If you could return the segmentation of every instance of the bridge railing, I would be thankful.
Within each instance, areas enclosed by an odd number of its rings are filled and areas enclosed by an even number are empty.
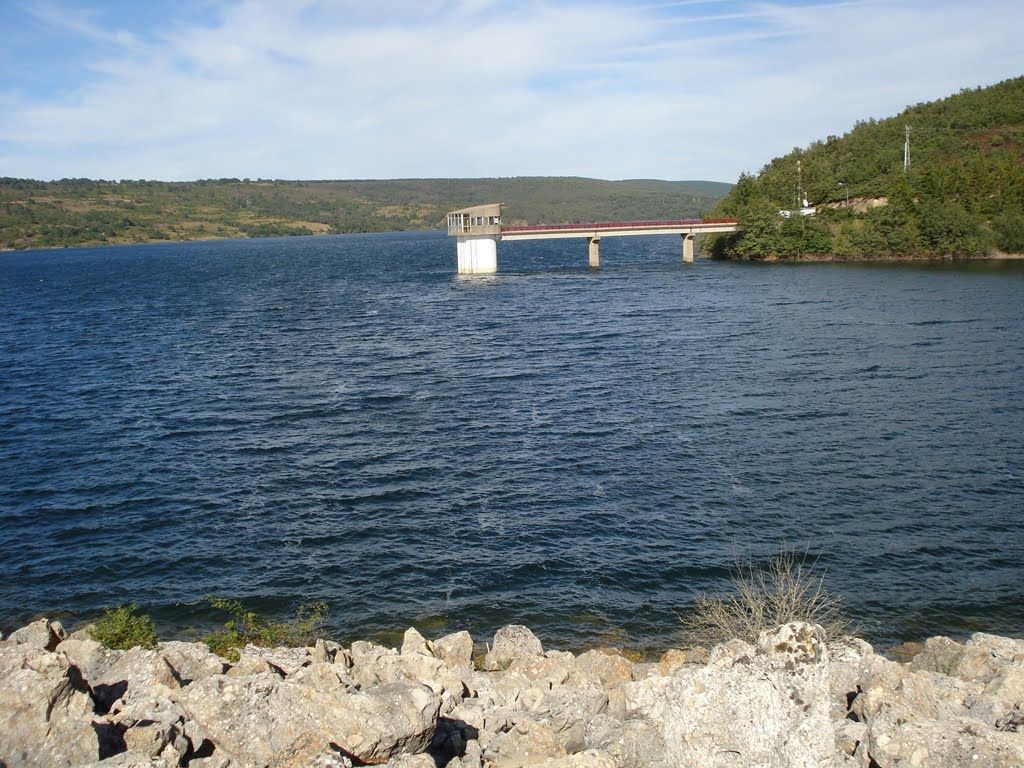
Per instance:
[[[632,229],[666,227],[683,227],[699,225],[734,224],[740,223],[737,219],[684,219],[680,220],[655,220],[624,222],[604,222],[526,225],[507,226],[503,225],[500,230],[504,233],[542,231],[561,231],[584,230],[617,229]]]

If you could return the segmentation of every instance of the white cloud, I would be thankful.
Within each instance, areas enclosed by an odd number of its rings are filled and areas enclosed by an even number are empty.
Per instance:
[[[679,2],[645,6],[476,0],[360,4],[322,0],[230,3],[212,23],[143,36],[100,28],[90,17],[73,15],[70,27],[53,7],[37,17],[107,44],[91,73],[71,94],[28,101],[8,98],[7,117],[0,126],[0,175],[183,178],[230,176],[305,178],[574,174],[603,177],[709,178],[732,181],[741,170],[755,170],[775,154],[850,127],[857,118],[892,114],[908,104],[1024,72],[1024,50],[1015,33],[1024,21],[1024,11],[1003,0],[979,0],[968,8],[952,3],[862,1],[827,4]]]

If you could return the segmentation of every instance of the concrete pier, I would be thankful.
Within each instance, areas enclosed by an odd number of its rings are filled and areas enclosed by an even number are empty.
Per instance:
[[[682,259],[684,263],[693,263],[694,259],[694,235],[691,233],[684,233],[682,236]]]
[[[457,240],[457,270],[459,274],[490,274],[497,272],[497,238],[493,236],[459,236]]]
[[[590,268],[600,268],[600,255],[599,250],[600,238],[596,237],[588,238],[588,255],[589,259],[588,263]]]

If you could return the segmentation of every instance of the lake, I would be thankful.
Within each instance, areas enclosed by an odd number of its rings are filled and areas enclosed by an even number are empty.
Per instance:
[[[482,640],[504,623],[528,623],[550,648],[621,645],[650,650],[671,646],[696,594],[725,588],[736,551],[761,559],[788,545],[814,558],[868,640],[879,644],[980,630],[1024,633],[1024,264],[897,265],[681,263],[678,237],[603,240],[601,271],[587,270],[585,239],[504,243],[495,276],[457,277],[453,240],[434,232],[107,247],[0,254],[0,626],[5,632],[42,613],[76,624],[106,607],[133,600],[154,616],[162,636],[192,637],[217,618],[198,603],[203,595],[234,597],[279,619],[313,598],[331,604],[331,632],[337,639],[388,638],[414,624],[430,637],[465,628]]]

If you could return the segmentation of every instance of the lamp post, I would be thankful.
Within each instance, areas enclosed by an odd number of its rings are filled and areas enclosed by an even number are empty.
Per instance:
[[[846,195],[846,205],[848,208],[849,204],[849,191],[847,186],[842,182],[838,182],[838,186],[844,188]]]

